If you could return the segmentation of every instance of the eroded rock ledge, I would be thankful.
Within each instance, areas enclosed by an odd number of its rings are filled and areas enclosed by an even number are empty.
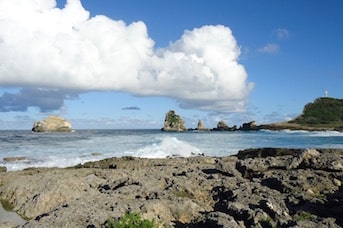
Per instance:
[[[127,157],[113,158],[65,169],[31,169],[13,172],[3,172],[0,177],[0,198],[12,205],[14,210],[29,219],[23,227],[103,227],[106,220],[110,217],[122,217],[126,211],[140,212],[143,218],[150,219],[154,218],[159,225],[168,227],[304,227],[343,227],[343,199],[343,150],[325,149],[286,149],[264,148],[241,151],[235,156],[222,157],[218,158],[210,157],[147,159]]]

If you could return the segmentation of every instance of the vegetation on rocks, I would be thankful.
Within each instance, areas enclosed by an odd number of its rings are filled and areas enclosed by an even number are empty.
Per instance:
[[[126,213],[121,219],[117,220],[111,218],[106,221],[105,226],[107,228],[152,228],[155,226],[155,222],[154,219],[150,220],[146,219],[142,219],[140,213]]]
[[[309,103],[305,106],[301,115],[290,121],[286,122],[267,124],[256,126],[256,129],[283,130],[283,129],[296,130],[319,131],[335,130],[336,131],[343,131],[343,99],[338,99],[325,97],[316,99],[313,103]]]
[[[164,126],[162,129],[164,131],[185,131],[186,129],[184,120],[172,110],[171,110],[167,112],[165,117]]]
[[[318,98],[312,103],[307,104],[304,108],[303,113],[298,117],[292,121],[289,122],[294,123],[308,126],[329,127],[343,127],[343,99],[327,98]]]

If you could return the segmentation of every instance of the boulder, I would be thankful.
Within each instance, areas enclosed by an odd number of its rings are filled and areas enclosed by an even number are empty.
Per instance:
[[[62,117],[56,116],[52,115],[54,116],[50,116],[45,119],[42,120],[34,123],[33,126],[32,131],[37,132],[70,132],[72,131],[72,127],[70,122]]]
[[[165,117],[164,126],[162,129],[164,131],[176,131],[180,132],[181,131],[185,131],[186,129],[184,120],[172,110],[171,110],[167,112]]]

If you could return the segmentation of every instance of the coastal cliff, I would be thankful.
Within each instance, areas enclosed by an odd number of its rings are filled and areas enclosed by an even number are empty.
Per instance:
[[[305,105],[302,114],[297,117],[291,121],[278,123],[268,124],[258,126],[259,129],[280,130],[286,129],[295,130],[310,130],[308,131],[319,130],[319,131],[328,130],[343,131],[343,99],[338,99],[326,97],[316,99],[314,102]]]
[[[106,227],[106,221],[110,218],[118,219],[128,212],[139,212],[144,219],[154,219],[157,227],[329,227],[343,227],[343,199],[343,150],[327,149],[291,149],[262,148],[239,151],[236,156],[220,157],[202,157],[154,159],[132,158],[134,157],[112,158],[64,169],[52,168],[31,168],[26,170],[0,173],[0,201],[27,219],[27,223],[22,227]]]

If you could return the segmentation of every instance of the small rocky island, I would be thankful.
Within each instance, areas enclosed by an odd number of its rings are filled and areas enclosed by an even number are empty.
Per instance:
[[[167,112],[165,116],[164,125],[162,129],[160,130],[165,131],[174,131],[178,132],[185,131],[188,129],[185,126],[185,122],[180,116],[176,114],[174,110],[171,110]]]
[[[32,131],[35,132],[70,132],[72,131],[72,127],[70,122],[67,120],[59,116],[52,115],[40,121],[34,123],[33,126]]]
[[[28,221],[21,227],[105,227],[109,218],[119,219],[127,212],[138,212],[144,219],[155,220],[156,227],[304,227],[312,228],[323,227],[343,228],[343,149],[291,149],[261,148],[239,151],[236,156],[218,157],[202,157],[153,159],[127,157],[119,158],[111,158],[63,169],[55,168],[32,168],[21,171],[3,172],[0,176],[0,199],[5,208],[12,210],[23,216]],[[0,227],[17,227],[14,223],[0,221]]]

